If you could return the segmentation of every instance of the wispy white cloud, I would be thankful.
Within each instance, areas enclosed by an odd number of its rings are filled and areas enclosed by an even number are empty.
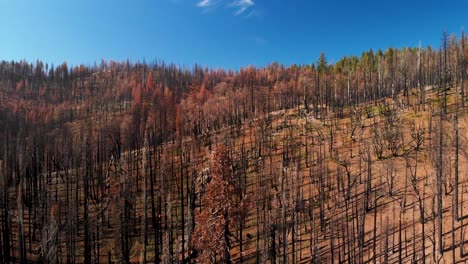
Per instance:
[[[230,5],[237,8],[237,10],[235,13],[236,16],[241,14],[243,13],[249,8],[255,5],[255,3],[251,0],[236,0]]]
[[[211,0],[203,0],[197,3],[198,8],[199,7],[208,7],[212,5],[213,4]]]
[[[196,6],[205,9],[205,10],[214,9],[220,6],[223,6],[235,9],[234,15],[238,16],[242,14],[249,9],[251,9],[255,4],[253,0],[201,0],[197,2]]]

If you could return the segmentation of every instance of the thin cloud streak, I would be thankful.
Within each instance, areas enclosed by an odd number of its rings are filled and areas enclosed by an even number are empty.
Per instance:
[[[207,7],[211,5],[212,5],[212,1],[210,0],[203,0],[198,3],[197,4],[198,7]]]
[[[225,3],[224,6],[236,9],[234,13],[235,17],[242,14],[249,9],[251,9],[255,4],[253,0],[234,0],[236,1],[231,1],[229,4]],[[206,10],[210,8],[215,8],[220,5],[216,3],[222,2],[226,2],[226,0],[219,0],[221,1],[213,0],[201,0],[195,5],[198,7],[202,8]]]
[[[238,0],[230,4],[234,7],[237,7],[238,9],[235,13],[236,16],[239,15],[243,13],[249,8],[255,5],[255,3],[251,0]]]

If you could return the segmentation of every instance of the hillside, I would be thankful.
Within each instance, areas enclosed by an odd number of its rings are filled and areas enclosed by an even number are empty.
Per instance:
[[[446,52],[446,60],[440,60],[441,50],[407,48],[365,53],[359,58],[345,58],[330,66],[323,55],[317,64],[286,67],[276,64],[258,69],[250,67],[237,72],[196,68],[187,71],[174,66],[104,62],[98,67],[69,67],[66,63],[50,70],[40,62],[34,64],[1,62],[0,90],[0,263],[338,263],[464,263],[467,258],[465,226],[468,209],[464,200],[468,191],[468,108],[465,91],[467,53],[462,40],[457,40]]]
[[[359,105],[339,118],[332,116],[317,120],[309,113],[295,109],[277,112],[238,128],[233,137],[228,129],[214,134],[211,141],[224,142],[233,162],[232,172],[238,177],[238,183],[249,203],[245,220],[235,224],[231,254],[234,261],[240,262],[239,233],[243,235],[243,261],[250,263],[269,261],[308,263],[313,260],[320,262],[368,262],[391,263],[421,261],[423,251],[429,264],[436,262],[441,258],[446,263],[452,263],[453,253],[456,260],[464,260],[464,217],[468,153],[464,152],[468,137],[466,108],[460,109],[459,124],[459,218],[454,217],[453,204],[455,192],[455,140],[453,103],[448,105],[451,110],[443,120],[443,158],[441,162],[443,174],[443,255],[438,251],[437,224],[437,171],[439,164],[436,156],[440,129],[438,114],[429,111],[431,104],[420,106],[420,111],[403,107],[389,98],[369,105]],[[162,247],[173,245],[173,255],[181,257],[181,228],[175,225],[181,221],[182,209],[187,215],[185,221],[187,233],[193,216],[197,225],[198,198],[180,196],[180,187],[200,193],[205,181],[209,181],[210,159],[213,151],[188,140],[182,143],[171,143],[124,153],[120,159],[103,163],[105,187],[100,189],[90,182],[90,192],[100,194],[100,200],[92,197],[97,194],[83,194],[84,182],[72,178],[79,170],[57,171],[43,179],[50,193],[38,194],[48,200],[49,215],[31,216],[26,208],[22,216],[18,210],[20,200],[12,189],[8,195],[11,206],[9,214],[11,234],[23,232],[25,237],[40,234],[61,226],[72,229],[67,220],[71,214],[83,215],[84,195],[89,195],[88,224],[92,234],[93,254],[100,254],[100,262],[117,261],[116,254],[119,243],[119,221],[124,221],[133,228],[129,238],[131,262],[141,262],[144,255],[144,231],[153,229],[151,216],[152,206],[145,198],[150,196],[149,182],[154,180],[155,215],[160,215],[160,239]],[[57,247],[64,251],[74,247],[77,263],[82,263],[84,226],[82,217],[74,230],[76,239],[57,236]],[[29,224],[31,218],[47,217],[49,224],[41,233]],[[147,260],[154,259],[155,240],[151,231],[147,231]],[[40,252],[41,243],[32,242],[29,256],[33,261]],[[125,219],[119,218],[121,207],[126,201],[133,204]],[[172,173],[184,175],[183,183],[171,182],[179,180],[171,177]],[[194,203],[194,208],[181,208],[180,198],[188,204]],[[388,137],[386,129],[399,134]],[[424,228],[421,219],[421,210],[424,210]],[[452,92],[447,99],[452,102],[455,96]],[[436,97],[432,91],[429,97],[432,102]],[[380,159],[377,154],[381,147],[383,153]],[[20,243],[13,235],[12,244]],[[163,253],[162,260],[167,261],[168,256]],[[20,230],[21,216],[24,226]],[[399,142],[388,142],[389,138]],[[394,151],[390,144],[397,146]]]

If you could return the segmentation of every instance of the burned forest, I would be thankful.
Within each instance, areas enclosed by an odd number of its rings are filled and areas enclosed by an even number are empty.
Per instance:
[[[42,61],[0,61],[0,263],[462,263],[468,259],[468,233],[465,229],[468,213],[468,173],[467,36],[462,32],[458,34],[443,33],[438,47],[406,47],[364,52],[359,56],[344,57],[331,64],[323,52],[317,61],[308,65],[285,65],[274,62],[264,67],[251,66],[234,70],[213,69],[201,66],[185,67],[164,62],[102,61],[93,65],[50,65]]]

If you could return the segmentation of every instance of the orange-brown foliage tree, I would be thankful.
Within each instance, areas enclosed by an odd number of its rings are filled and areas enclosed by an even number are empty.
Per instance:
[[[221,145],[216,150],[211,160],[211,180],[208,184],[206,190],[201,199],[203,209],[196,215],[196,225],[192,239],[193,246],[198,251],[197,262],[202,263],[214,263],[220,261],[227,263],[231,263],[231,257],[230,253],[232,232],[230,230],[235,227],[235,223],[245,217],[248,210],[248,206],[247,199],[239,200],[238,193],[242,191],[236,184],[232,168],[232,161],[225,146]]]

